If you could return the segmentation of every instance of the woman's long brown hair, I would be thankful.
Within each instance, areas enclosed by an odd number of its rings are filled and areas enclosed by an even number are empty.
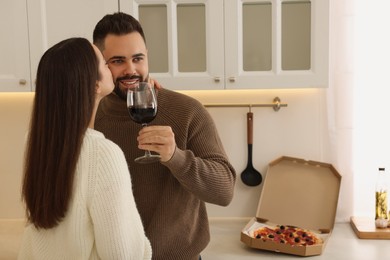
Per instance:
[[[46,51],[40,60],[37,73],[35,97],[34,101],[26,150],[22,191],[22,197],[26,205],[26,212],[28,220],[38,228],[48,229],[57,226],[66,214],[72,194],[74,174],[80,153],[83,139],[85,133],[91,118],[95,100],[95,88],[99,75],[97,57],[90,42],[83,38],[72,38],[60,42]]]

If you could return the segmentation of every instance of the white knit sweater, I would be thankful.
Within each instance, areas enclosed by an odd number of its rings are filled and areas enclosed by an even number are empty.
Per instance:
[[[60,260],[109,259],[133,259],[137,260],[144,259],[151,259],[151,249],[149,241],[145,235],[141,220],[134,201],[130,177],[128,169],[123,152],[118,146],[104,137],[102,133],[91,129],[87,129],[75,175],[73,194],[66,216],[57,227],[46,230],[42,229],[38,230],[30,224],[26,227],[23,237],[21,248],[18,259]]]

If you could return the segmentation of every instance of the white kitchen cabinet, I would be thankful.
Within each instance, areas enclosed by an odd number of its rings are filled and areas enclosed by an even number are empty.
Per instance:
[[[145,31],[149,54],[150,74],[168,88],[181,90],[204,89],[240,89],[328,87],[329,35],[329,0],[186,0],[119,0],[122,11],[132,14],[139,19]]]
[[[31,91],[30,65],[29,54],[28,24],[27,19],[27,10],[25,1],[19,0],[2,0],[0,3],[0,20],[1,18],[0,29],[0,91],[19,92]]]
[[[19,91],[34,91],[35,87],[33,83],[35,81],[38,64],[42,55],[48,48],[62,40],[71,37],[83,37],[88,38],[92,43],[92,36],[93,30],[97,22],[106,14],[115,12],[119,10],[118,0],[69,0],[65,1],[61,0],[43,0],[39,1],[33,0],[2,0],[0,3],[0,13],[2,21],[0,28],[1,37],[0,60],[0,91],[14,92]]]
[[[61,0],[43,0],[39,1],[27,0],[28,6],[29,27],[30,37],[31,69],[31,78],[34,79],[36,74],[38,64],[42,55],[47,49],[60,41],[70,37],[84,37],[88,39],[92,42],[92,38],[93,30],[96,24],[104,15],[118,11],[119,9],[117,0],[69,0],[65,1]]]
[[[223,0],[198,0],[194,1],[182,0],[173,1],[171,0],[120,0],[121,10],[130,14],[139,19],[143,27],[146,37],[148,51],[150,75],[155,78],[165,87],[171,89],[224,89],[224,39],[223,24],[224,26]],[[181,65],[178,61],[182,59],[182,55],[188,55],[188,60]],[[180,22],[176,19],[185,16],[187,19]],[[181,25],[191,28],[186,30]],[[178,32],[182,33],[180,36]]]

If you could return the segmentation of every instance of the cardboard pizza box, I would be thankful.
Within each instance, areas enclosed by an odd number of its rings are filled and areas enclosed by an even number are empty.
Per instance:
[[[241,230],[241,241],[250,247],[254,248],[283,253],[304,256],[321,255],[324,249],[333,229],[335,220],[341,180],[341,176],[331,164],[321,162],[311,161],[291,157],[283,156],[269,163],[258,206],[256,216],[250,220],[248,224]],[[288,225],[306,229],[314,233],[323,240],[322,244],[307,246],[293,246],[286,244],[254,238],[249,234],[259,227],[260,226]]]

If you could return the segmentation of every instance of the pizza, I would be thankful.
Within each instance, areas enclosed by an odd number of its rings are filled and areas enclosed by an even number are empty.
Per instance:
[[[264,241],[272,241],[276,243],[280,243],[295,246],[310,246],[324,243],[323,242],[322,239],[317,236],[314,232],[304,229],[297,227],[285,225],[278,225],[275,227],[271,227],[265,226],[257,229],[253,231],[252,237],[256,239],[261,239]]]

